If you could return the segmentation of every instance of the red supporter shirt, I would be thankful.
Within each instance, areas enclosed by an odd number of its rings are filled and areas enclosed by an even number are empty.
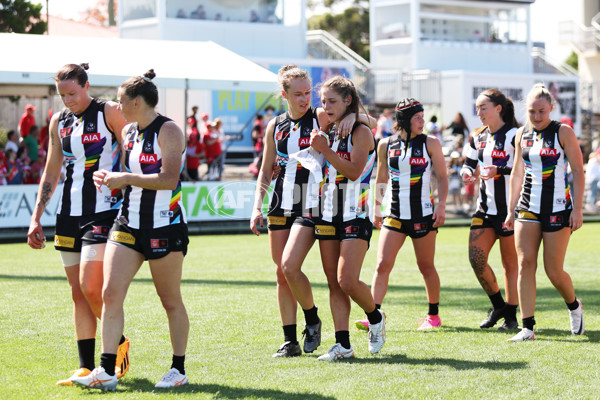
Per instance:
[[[203,139],[205,146],[205,153],[208,163],[210,163],[222,153],[221,144],[218,139],[219,136],[217,132],[213,130],[210,130],[204,134]]]
[[[35,119],[32,115],[31,117],[26,111],[22,116],[19,123],[20,130],[20,134],[23,138],[29,135],[29,133],[31,126],[35,125]]]

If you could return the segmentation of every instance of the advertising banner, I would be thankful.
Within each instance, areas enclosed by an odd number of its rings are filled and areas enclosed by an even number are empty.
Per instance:
[[[238,182],[202,182],[196,183],[182,182],[182,200],[185,208],[188,222],[231,220],[249,220],[252,212],[256,181],[240,181]],[[28,227],[36,201],[38,185],[6,185],[0,187],[0,228],[7,228]],[[40,222],[44,228],[54,226],[60,198],[62,191],[62,185],[59,185],[50,201]],[[270,186],[263,204],[263,213],[266,217],[272,189]]]

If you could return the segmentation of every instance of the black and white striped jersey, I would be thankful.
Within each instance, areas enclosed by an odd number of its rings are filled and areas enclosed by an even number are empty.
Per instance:
[[[120,215],[126,218],[128,226],[135,229],[150,229],[162,227],[172,224],[186,223],[185,212],[181,197],[181,180],[175,190],[155,190],[132,186],[126,188],[123,204]],[[128,172],[139,174],[155,174],[161,172],[162,166],[162,153],[158,141],[159,132],[164,123],[172,120],[159,114],[150,125],[143,130],[139,130],[137,123],[133,123],[127,126],[127,134],[124,142],[125,154],[125,166]],[[184,149],[181,156],[181,171],[183,170],[186,153]]]
[[[352,181],[347,178],[332,165],[328,161],[326,164],[325,181],[321,189],[322,219],[331,222],[344,222],[358,218],[367,218],[369,213],[368,203],[370,187],[370,180],[375,161],[376,155],[375,148],[369,154],[365,165],[358,179]],[[352,138],[354,130],[362,123],[356,122],[351,132],[346,138],[336,137],[331,148],[341,159],[351,160],[352,144]]]
[[[487,127],[475,137],[470,136],[465,162],[463,168],[474,174],[478,164],[481,168],[493,165],[497,167],[497,173],[494,178],[486,180],[480,179],[480,184],[478,200],[478,211],[490,215],[506,216],[507,212],[507,205],[509,201],[510,175],[514,161],[516,127],[511,128],[505,124],[496,132],[491,133]]]
[[[84,112],[78,115],[66,109],[61,112],[58,121],[58,133],[66,163],[66,172],[62,196],[58,210],[58,214],[62,215],[77,216],[88,215],[119,208],[122,202],[122,190],[111,190],[104,186],[98,191],[93,182],[93,172],[103,169],[110,171],[120,171],[120,149],[116,136],[109,128],[105,116],[105,100],[93,99]]]
[[[431,188],[432,161],[427,146],[427,135],[421,134],[409,140],[407,149],[399,134],[390,137],[387,149],[388,177],[388,189],[390,193],[385,198],[385,216],[407,220],[421,218],[432,214],[434,209]]]
[[[522,155],[525,170],[523,184],[518,204],[516,209],[520,211],[528,211],[539,214],[554,213],[572,208],[569,184],[567,176],[568,161],[565,156],[564,150],[559,140],[559,131],[561,124],[556,121],[552,121],[542,132],[529,128],[524,129],[521,140]]]
[[[316,108],[310,107],[306,114],[297,120],[293,120],[287,111],[275,118],[274,137],[277,155],[277,163],[281,166],[281,170],[277,177],[274,187],[274,191],[270,205],[269,214],[281,212],[288,214],[302,215],[307,183],[309,179],[309,170],[305,168],[296,160],[289,156],[310,147],[310,138],[312,130],[319,128]]]

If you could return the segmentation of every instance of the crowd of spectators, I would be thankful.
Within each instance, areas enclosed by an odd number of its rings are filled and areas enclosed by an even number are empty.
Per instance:
[[[261,10],[250,9],[247,19],[240,18],[240,15],[224,16],[219,12],[215,12],[214,14],[209,14],[203,4],[199,4],[194,10],[187,12],[183,8],[177,9],[176,18],[185,19],[214,20],[212,21],[231,21],[257,23],[281,23],[280,19],[275,14],[275,9],[277,2],[273,1],[263,6]]]
[[[6,136],[6,143],[3,149],[0,149],[0,185],[29,184],[38,184],[46,161],[47,143],[47,125],[40,130],[36,124],[34,115],[35,107],[28,103],[21,118],[17,129],[9,131]],[[46,135],[42,142],[40,133],[46,131]],[[48,117],[46,123],[50,122]]]
[[[208,113],[202,113],[199,121],[196,116],[198,110],[198,106],[192,106],[192,113],[187,119],[186,136],[187,134],[187,149],[185,173],[183,175],[183,179],[189,181],[198,181],[203,180],[214,181],[218,181],[222,180],[226,155],[227,143],[231,138],[224,133],[222,120],[219,117],[210,122]],[[205,174],[200,175],[200,171],[203,163],[207,166]]]

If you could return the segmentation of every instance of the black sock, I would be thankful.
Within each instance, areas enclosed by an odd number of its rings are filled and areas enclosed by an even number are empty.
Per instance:
[[[95,362],[94,358],[95,352],[95,338],[87,339],[77,340],[77,344],[79,356],[80,363],[79,368],[86,368],[92,371],[95,367]]]
[[[375,304],[376,309],[379,309],[377,310],[381,309],[381,304]]]
[[[106,353],[102,353],[101,355],[101,359],[100,366],[103,367],[105,371],[108,375],[113,376],[115,375],[115,367],[117,355],[116,354]]]
[[[571,303],[566,303],[569,310],[571,311],[575,310],[579,307],[579,303],[577,299],[575,299],[575,301]]]
[[[121,340],[120,338],[119,345],[120,345],[124,343],[126,339],[124,335],[122,335]]]
[[[185,375],[185,366],[184,368],[185,360],[185,355],[181,356],[179,356],[173,355],[171,368],[175,368],[181,373],[179,374]]]
[[[317,324],[320,320],[318,316],[318,308],[314,305],[311,309],[305,310],[303,309],[304,314],[306,323],[308,325],[313,325]]]
[[[336,331],[335,334],[336,343],[340,343],[345,349],[350,349],[351,347],[349,335],[349,331]]]
[[[516,320],[516,317],[517,305],[506,304],[505,307],[505,320]]]
[[[494,294],[489,296],[490,299],[492,303],[494,309],[500,309],[504,307],[506,303],[505,302],[500,291],[498,291],[498,292]]]
[[[378,324],[383,318],[380,311],[376,308],[371,312],[370,313],[366,313],[369,324]]]
[[[431,315],[438,315],[439,313],[439,303],[428,303],[429,305],[429,309],[428,314]]]
[[[284,337],[284,341],[286,342],[290,342],[297,343],[297,334],[296,329],[297,331],[297,326],[298,325],[295,324],[291,325],[287,325],[283,326]]]
[[[533,316],[532,317],[524,318],[522,319],[523,327],[528,329],[532,331],[535,324],[535,320]]]

